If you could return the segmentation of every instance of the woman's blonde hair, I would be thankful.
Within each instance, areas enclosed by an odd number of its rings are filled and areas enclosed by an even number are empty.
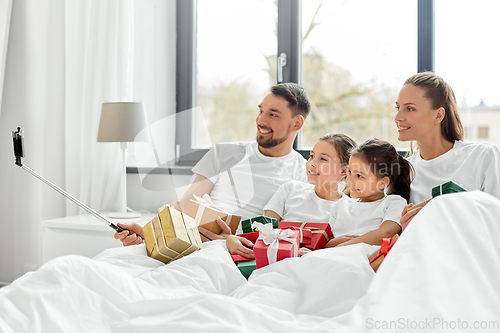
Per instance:
[[[458,111],[455,95],[450,85],[439,76],[429,71],[416,74],[412,76],[405,81],[404,85],[410,84],[422,88],[425,92],[424,97],[430,100],[432,108],[436,110],[442,106],[446,112],[443,120],[441,123],[441,132],[444,138],[451,142],[458,140],[463,140],[464,132]]]

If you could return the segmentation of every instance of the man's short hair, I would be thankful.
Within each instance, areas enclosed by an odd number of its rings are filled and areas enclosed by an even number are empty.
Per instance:
[[[306,119],[310,111],[311,105],[307,94],[305,90],[299,85],[295,83],[282,83],[276,85],[271,88],[271,93],[277,96],[283,97],[288,101],[290,109],[292,110],[293,116],[300,114]]]

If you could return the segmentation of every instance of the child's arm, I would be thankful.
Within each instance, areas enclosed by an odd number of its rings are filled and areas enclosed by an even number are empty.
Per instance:
[[[343,243],[338,246],[342,246],[349,245],[359,243],[364,243],[374,245],[381,245],[382,238],[391,237],[401,232],[401,228],[399,224],[395,222],[390,220],[385,220],[382,224],[378,229],[374,230],[355,238]]]
[[[230,254],[238,254],[246,258],[255,259],[252,248],[254,244],[249,240],[243,237],[231,235],[226,238],[226,245]]]
[[[349,241],[360,236],[355,235],[344,235],[342,236],[336,237],[330,240],[325,246],[325,248],[334,247]]]
[[[280,216],[275,212],[271,210],[266,210],[264,214],[264,216],[274,218],[278,220],[279,221],[281,221],[281,216]]]

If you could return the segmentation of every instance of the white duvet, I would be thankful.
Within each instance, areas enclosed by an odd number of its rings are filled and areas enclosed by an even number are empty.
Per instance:
[[[290,258],[255,271],[248,281],[241,275],[221,242],[211,242],[202,250],[166,265],[147,257],[143,245],[106,250],[94,259],[76,256],[61,257],[51,261],[35,272],[26,274],[7,287],[0,289],[0,332],[252,332],[443,332],[500,332],[500,201],[482,192],[470,192],[443,196],[433,200],[421,211],[402,235],[377,273],[372,271],[366,258],[378,248],[362,244],[316,251],[301,258]]]

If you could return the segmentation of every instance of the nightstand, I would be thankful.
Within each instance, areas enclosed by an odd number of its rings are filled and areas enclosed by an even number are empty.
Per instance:
[[[42,221],[42,264],[54,258],[65,255],[74,254],[85,256],[91,258],[95,256],[107,248],[118,247],[122,246],[121,242],[113,238],[115,231],[104,223],[96,218],[89,214],[78,215]],[[136,223],[144,225],[154,218],[157,214],[142,214],[140,218],[132,219],[110,219],[115,225],[117,222],[124,223]],[[105,212],[101,215],[108,217],[109,212]]]

